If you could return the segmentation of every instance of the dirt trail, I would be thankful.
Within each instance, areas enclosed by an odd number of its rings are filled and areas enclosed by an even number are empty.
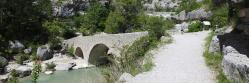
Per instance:
[[[208,35],[209,31],[205,31],[203,32],[191,33],[179,34],[173,35],[174,41],[172,44],[166,45],[161,47],[159,51],[155,56],[154,54],[154,62],[156,66],[150,71],[148,72],[142,73],[127,81],[127,83],[215,83],[215,78],[213,72],[206,66],[205,61],[203,56],[205,39]]]

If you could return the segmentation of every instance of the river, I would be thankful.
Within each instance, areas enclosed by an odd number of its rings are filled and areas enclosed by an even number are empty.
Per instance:
[[[101,73],[100,69],[96,68],[89,68],[85,69],[81,69],[68,71],[55,71],[54,74],[50,75],[40,74],[39,79],[38,78],[37,83],[107,83],[107,82],[104,77]],[[20,79],[20,82],[23,83],[32,83],[31,81],[31,77],[29,77],[31,76]]]

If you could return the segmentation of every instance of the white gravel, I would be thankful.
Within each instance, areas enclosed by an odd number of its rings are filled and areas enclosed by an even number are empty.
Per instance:
[[[209,31],[203,31],[205,32],[189,33],[181,34],[177,34],[173,35],[174,41],[172,44],[166,45],[161,47],[156,55],[154,55],[154,62],[156,66],[151,70],[152,71],[142,73],[138,75],[131,79],[127,80],[127,83],[215,83],[215,77],[213,72],[207,67],[205,63],[204,58],[202,55],[204,51],[204,40],[208,35]]]

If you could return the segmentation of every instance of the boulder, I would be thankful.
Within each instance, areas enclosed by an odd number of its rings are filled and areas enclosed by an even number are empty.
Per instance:
[[[24,49],[24,53],[26,54],[30,54],[32,52],[32,48],[30,47],[26,49]]]
[[[220,47],[219,40],[217,37],[218,36],[214,36],[211,41],[209,49],[209,52],[212,53],[219,52],[220,51]]]
[[[9,64],[5,67],[5,71],[9,73],[14,69],[18,68],[18,67],[22,65],[15,63],[11,63]]]
[[[9,74],[4,74],[6,75],[0,75],[0,83],[7,83],[9,76]]]
[[[62,63],[60,64],[56,64],[55,70],[71,70],[75,65],[76,64],[70,63],[71,64]]]
[[[24,46],[20,41],[16,40],[14,41],[9,41],[10,47],[11,48],[24,48]]]
[[[183,12],[182,10],[179,14],[177,19],[180,20],[187,20],[186,13],[185,9]]]
[[[49,75],[53,74],[53,71],[45,71],[44,73],[47,75]]]
[[[123,83],[132,79],[133,78],[134,78],[131,74],[127,73],[123,73],[120,77],[117,83]]]
[[[47,60],[52,58],[53,56],[52,52],[49,48],[49,46],[45,45],[46,46],[42,46],[38,47],[37,52],[37,56],[42,60]]]
[[[245,55],[237,53],[229,53],[225,55],[224,56],[222,63],[222,66],[224,74],[228,77],[227,78],[231,80],[235,83],[249,83],[249,58]]]
[[[20,67],[16,68],[16,71],[19,76],[19,77],[23,77],[28,76],[30,75],[32,71],[32,67],[27,67],[29,66],[21,65],[23,66],[18,66]]]
[[[222,51],[224,56],[229,54],[230,53],[234,53],[239,54],[239,52],[234,48],[230,46],[226,46],[226,48],[223,44],[223,51]]]

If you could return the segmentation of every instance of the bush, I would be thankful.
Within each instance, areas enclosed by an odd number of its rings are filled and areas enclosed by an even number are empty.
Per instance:
[[[39,57],[35,54],[37,53],[32,53],[31,58],[30,56],[30,60],[34,61],[39,60]]]
[[[74,50],[73,46],[69,46],[71,47],[67,47],[67,52],[69,56],[74,57],[75,57],[74,54],[75,50]]]
[[[217,25],[221,28],[227,25],[228,21],[228,13],[229,9],[228,11],[228,6],[229,5],[225,4],[223,6],[215,8],[214,9],[212,12],[213,12],[213,14],[211,18],[211,22],[213,26],[214,29],[216,24]]]
[[[19,64],[23,64],[23,61],[27,60],[31,57],[29,55],[23,54],[19,53],[21,54],[17,54],[16,58],[16,62]]]
[[[39,74],[41,71],[41,64],[39,62],[35,62],[34,65],[33,69],[32,70],[31,76],[32,80],[33,83],[36,83],[37,78],[38,80]]]
[[[147,15],[143,14],[142,14],[136,19],[137,21],[139,26],[137,26],[139,27],[133,30],[134,31],[149,31],[149,33],[150,37],[155,39],[158,40],[160,39],[160,37],[165,35],[165,31],[170,29],[173,28],[174,24],[175,24],[174,22],[170,20],[166,20],[160,17],[151,17]]]
[[[121,14],[121,12],[120,12],[116,10],[116,11],[110,13],[105,23],[105,32],[108,33],[116,33],[123,32],[126,30],[122,30],[122,26],[124,23],[125,19]]]
[[[54,70],[54,69],[56,66],[53,62],[51,63],[46,63],[46,69],[49,70]]]
[[[8,78],[8,83],[19,83],[18,76],[18,75],[15,69],[13,69],[10,74],[10,76],[12,77]]]
[[[187,12],[189,12],[196,9],[200,8],[202,5],[199,3],[195,1],[197,0],[182,0],[179,7],[178,7],[177,11],[179,12],[185,10]]]
[[[188,32],[197,32],[202,30],[202,23],[199,21],[195,21],[195,23],[191,23],[191,25],[189,25]]]

